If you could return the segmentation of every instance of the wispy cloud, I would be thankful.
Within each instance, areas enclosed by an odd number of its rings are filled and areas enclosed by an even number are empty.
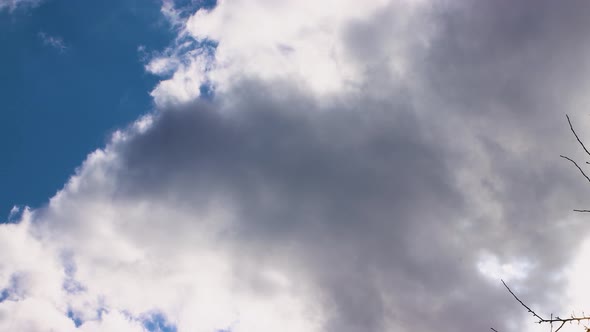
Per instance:
[[[18,206],[19,205],[14,205],[11,209],[8,216],[8,221],[14,220],[14,219],[18,217],[23,210],[22,207]]]
[[[56,36],[52,36],[44,32],[39,32],[39,34],[38,35],[44,45],[57,49],[60,53],[64,53],[68,48],[62,37]]]
[[[41,3],[43,1],[41,0],[0,0],[0,11],[5,10],[13,11],[20,7],[34,7]]]
[[[170,0],[163,0],[161,10],[162,15],[166,18],[173,27],[179,27],[183,26],[185,20],[182,17],[182,11],[176,8],[174,1]]]

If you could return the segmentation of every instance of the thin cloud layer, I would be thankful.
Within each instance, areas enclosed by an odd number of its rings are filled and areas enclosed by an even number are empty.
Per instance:
[[[62,38],[58,36],[51,36],[44,32],[39,32],[38,35],[43,45],[56,49],[58,52],[63,53],[67,51],[68,47]]]
[[[498,279],[505,278],[540,310],[559,312],[579,283],[573,274],[583,274],[582,258],[572,259],[586,237],[587,221],[570,211],[583,206],[588,191],[575,170],[558,157],[560,153],[583,159],[563,117],[570,112],[582,134],[589,125],[580,112],[586,101],[589,51],[583,40],[589,6],[582,2],[574,4],[496,2],[487,5],[475,4],[376,1],[359,9],[358,1],[314,4],[303,1],[223,1],[212,10],[201,10],[188,18],[175,45],[146,66],[151,72],[169,76],[152,91],[157,109],[116,134],[105,148],[92,153],[45,208],[24,211],[20,222],[0,226],[0,328],[24,331],[55,329],[62,331],[153,331],[155,320],[178,331],[384,331],[479,330],[519,331],[530,326],[528,318],[503,289]],[[211,99],[198,99],[203,84],[215,91]]]
[[[18,8],[29,8],[34,7],[38,5],[43,1],[41,0],[0,0],[0,11],[5,10],[11,11],[11,12],[17,9]]]

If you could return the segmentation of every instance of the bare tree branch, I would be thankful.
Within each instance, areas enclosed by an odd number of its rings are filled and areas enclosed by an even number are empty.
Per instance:
[[[536,318],[538,319],[537,323],[540,324],[545,323],[549,323],[552,329],[554,323],[559,323],[559,327],[554,331],[557,332],[567,323],[577,322],[579,323],[583,321],[590,321],[590,316],[583,315],[578,317],[573,314],[568,318],[560,318],[558,315],[553,318],[553,314],[551,314],[551,318],[547,319],[544,318],[539,315],[529,307],[521,300],[514,293],[503,280],[501,280],[503,284],[512,296],[525,308]]]
[[[537,314],[530,308],[519,299],[512,291],[504,281],[505,280],[501,280],[501,281],[505,287],[514,298],[524,307],[528,310],[528,312],[533,314],[533,316],[537,318],[541,321],[546,321],[542,317]]]
[[[574,164],[579,170],[586,179],[590,182],[590,179],[580,167],[575,161],[570,158],[563,155],[561,155],[559,156],[567,160],[568,160]]]
[[[501,280],[504,286],[517,302],[536,318],[538,324],[548,323],[550,328],[550,332],[559,332],[566,323],[573,323],[577,321],[578,325],[584,322],[590,322],[590,316],[586,316],[583,311],[581,316],[577,316],[573,312],[569,318],[562,318],[551,314],[549,319],[543,318],[528,306],[521,300],[518,297],[509,287],[504,280]],[[580,145],[588,156],[590,156],[590,152],[579,137],[576,132],[568,115],[566,113],[566,117],[571,131]],[[590,182],[590,178],[578,164],[572,159],[561,154],[560,157],[570,161],[580,172],[584,176],[588,182]],[[574,209],[575,212],[590,213],[590,209]],[[585,331],[590,332],[590,327],[584,325]],[[494,332],[499,332],[494,327],[489,328]],[[557,329],[554,330],[554,324],[558,325]],[[590,165],[590,164],[587,160],[586,164]]]
[[[570,120],[569,116],[566,113],[566,117],[571,130],[575,137],[579,143],[583,148],[587,155],[588,154],[590,157],[590,153],[578,136],[574,129]]]

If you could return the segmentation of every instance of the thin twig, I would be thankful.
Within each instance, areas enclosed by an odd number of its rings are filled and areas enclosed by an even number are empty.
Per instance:
[[[566,117],[569,124],[571,130],[575,137],[579,143],[583,148],[587,155],[588,154],[590,157],[590,153],[578,136],[574,129],[570,120],[569,116],[566,113]]]
[[[568,160],[574,164],[579,170],[586,179],[590,182],[590,179],[580,167],[575,161],[570,158],[563,155],[561,155],[559,156],[567,160]]]
[[[562,321],[560,326],[558,326],[560,327],[556,329],[555,332],[557,332],[563,327],[566,322],[565,320],[563,321]]]
[[[590,210],[586,209],[574,209],[573,211],[577,212],[588,213],[590,212]]]
[[[509,292],[521,305],[527,309],[529,313],[532,313],[534,317],[538,318],[541,322],[546,320],[540,316],[530,308],[516,296],[504,281],[505,280],[500,280]]]

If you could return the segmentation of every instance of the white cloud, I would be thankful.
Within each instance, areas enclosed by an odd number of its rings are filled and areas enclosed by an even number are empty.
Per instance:
[[[179,64],[179,60],[171,57],[157,57],[152,59],[145,67],[146,71],[155,75],[161,76],[171,74],[178,68]]]
[[[190,36],[201,42],[211,40],[218,42],[214,58],[209,57],[207,53],[189,57],[194,61],[200,63],[199,67],[185,66],[176,71],[175,77],[161,83],[169,86],[164,94],[177,97],[181,103],[198,96],[194,82],[185,77],[206,77],[220,92],[229,89],[232,83],[246,76],[255,76],[265,80],[289,80],[320,95],[354,92],[366,85],[367,80],[371,80],[370,63],[361,64],[350,57],[346,48],[346,35],[349,25],[382,10],[397,12],[395,19],[387,26],[393,38],[382,55],[388,62],[387,70],[401,76],[407,75],[410,70],[407,62],[410,50],[418,44],[426,45],[431,33],[429,26],[416,21],[426,6],[409,0],[393,3],[383,0],[368,1],[359,6],[357,1],[307,1],[262,1],[253,3],[249,1],[222,1],[212,10],[201,9],[189,17],[180,36]],[[160,72],[159,68],[178,61],[172,56],[166,60],[160,57],[154,58],[147,71]],[[413,38],[406,38],[409,33]],[[186,93],[193,90],[193,94]]]
[[[10,220],[17,216],[18,216],[21,211],[21,207],[14,205],[11,209],[8,216],[8,220]]]
[[[174,0],[163,0],[162,2],[161,11],[162,15],[168,20],[170,24],[174,27],[183,26],[184,22],[181,11],[175,8]]]
[[[478,270],[485,276],[489,278],[492,282],[497,283],[498,280],[503,280],[507,282],[514,280],[519,280],[526,279],[531,268],[531,263],[526,261],[520,261],[516,260],[512,262],[505,263],[501,263],[496,255],[491,254],[487,252],[483,252],[477,264]]]
[[[150,61],[146,68],[149,72],[160,75],[164,75],[175,70],[171,78],[166,80],[161,81],[151,93],[157,105],[163,106],[173,104],[186,103],[196,99],[200,96],[200,87],[209,81],[206,74],[210,65],[208,55],[200,55],[195,57],[191,57],[184,63],[180,63],[176,58],[156,58]]]

